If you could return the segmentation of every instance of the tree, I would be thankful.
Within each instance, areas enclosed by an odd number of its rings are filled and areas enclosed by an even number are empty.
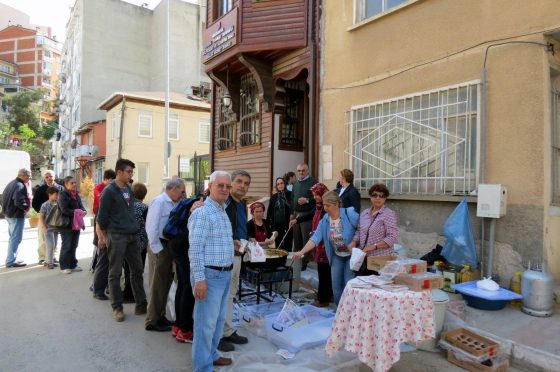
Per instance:
[[[33,90],[31,91],[22,91],[8,97],[4,100],[9,108],[8,120],[10,127],[14,129],[15,133],[19,131],[20,126],[26,124],[35,132],[40,131],[39,112],[39,108],[37,104],[43,97],[41,90]]]
[[[22,149],[27,152],[31,155],[41,155],[42,140],[34,141],[29,141],[37,137],[36,132],[31,129],[28,124],[24,124],[19,127],[19,137],[22,141]]]

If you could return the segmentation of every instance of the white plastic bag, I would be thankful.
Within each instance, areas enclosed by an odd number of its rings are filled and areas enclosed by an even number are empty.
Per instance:
[[[173,280],[168,294],[166,308],[166,316],[168,320],[174,321],[176,320],[175,305],[175,299],[177,287],[177,283]]]
[[[362,251],[362,250],[358,248],[353,248],[352,251],[351,258],[349,263],[350,267],[350,269],[355,271],[359,271],[362,264],[367,254]]]
[[[257,243],[253,242],[249,243],[247,248],[250,250],[250,262],[264,262],[266,261],[266,257],[263,248]]]
[[[491,291],[498,291],[500,287],[497,283],[490,278],[484,278],[483,280],[479,280],[476,284],[477,288],[486,290]]]
[[[281,311],[276,318],[273,324],[273,328],[281,333],[285,329],[291,327],[297,327],[310,323],[305,314],[302,310],[296,303],[289,299],[287,299]]]
[[[406,267],[399,262],[399,260],[395,260],[397,261],[388,261],[387,263],[379,272],[382,278],[387,279],[391,279],[391,280],[401,273],[406,273]]]

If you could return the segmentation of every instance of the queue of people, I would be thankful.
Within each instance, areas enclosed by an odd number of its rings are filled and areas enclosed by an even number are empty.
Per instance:
[[[105,171],[103,180],[94,190],[94,256],[91,269],[94,274],[92,287],[93,297],[99,300],[110,300],[113,320],[124,322],[123,302],[135,302],[135,315],[146,315],[145,326],[146,331],[171,332],[177,341],[192,343],[193,371],[211,371],[214,366],[230,365],[233,361],[218,353],[236,350],[234,345],[247,343],[248,339],[238,334],[232,323],[233,300],[238,291],[241,266],[241,240],[250,240],[294,252],[293,260],[305,259],[308,252],[317,266],[319,286],[315,305],[323,307],[333,302],[338,304],[346,283],[355,276],[370,274],[365,268],[357,272],[350,270],[349,261],[353,249],[361,249],[369,255],[391,255],[398,234],[396,213],[384,205],[390,192],[384,184],[374,184],[368,191],[372,205],[360,212],[361,203],[360,194],[353,184],[354,174],[348,169],[341,170],[337,189],[330,191],[327,186],[310,177],[308,164],[298,164],[296,173],[290,172],[276,179],[267,209],[260,201],[249,206],[251,219],[247,215],[246,197],[251,183],[251,174],[242,170],[232,172],[216,171],[211,174],[205,199],[185,199],[185,183],[177,177],[167,182],[162,193],[147,205],[142,202],[148,190],[144,184],[131,182],[136,164],[126,159],[118,159],[114,170]],[[38,233],[39,257],[49,270],[59,265],[63,273],[81,271],[76,259],[76,249],[80,235],[73,222],[84,208],[72,177],[65,177],[63,186],[54,183],[54,173],[47,171],[44,175],[44,184],[37,188],[32,207],[38,209],[42,223]],[[7,186],[11,200],[4,206],[10,227],[10,240],[6,267],[18,267],[17,246],[21,240],[20,221],[31,206],[24,188],[31,172],[21,169],[17,178]],[[177,239],[168,239],[163,232],[175,208],[186,208],[185,229]],[[176,319],[174,323],[166,318],[166,303],[173,276],[173,263],[177,277],[177,291],[175,299]],[[57,227],[49,226],[49,218],[57,208],[69,223]],[[149,268],[149,295],[144,291],[143,278],[146,256]],[[62,240],[59,263],[54,259],[58,234]],[[124,295],[121,286],[123,267],[126,275]]]

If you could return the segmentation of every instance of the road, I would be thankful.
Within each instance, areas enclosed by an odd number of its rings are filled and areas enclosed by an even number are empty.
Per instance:
[[[49,371],[64,372],[69,371],[191,371],[191,345],[176,342],[169,333],[148,332],[144,330],[144,316],[133,316],[134,304],[125,304],[126,321],[119,323],[112,320],[109,302],[94,299],[88,289],[93,276],[87,271],[92,253],[92,228],[88,227],[81,235],[77,255],[84,271],[65,275],[58,270],[49,270],[37,265],[36,240],[37,229],[25,229],[19,257],[29,264],[24,268],[0,268],[0,372]],[[286,361],[276,355],[277,348],[266,340],[239,330],[241,334],[249,336],[250,342],[231,354],[234,360],[234,365],[219,371],[295,371],[368,371],[369,369],[356,360],[355,356],[347,352],[339,352],[334,359],[328,359],[320,348],[301,352],[292,360]],[[394,372],[414,371],[464,371],[448,363],[443,353],[414,351],[401,354],[401,360],[390,370]],[[4,262],[6,254],[8,234],[6,220],[0,220],[0,259]]]

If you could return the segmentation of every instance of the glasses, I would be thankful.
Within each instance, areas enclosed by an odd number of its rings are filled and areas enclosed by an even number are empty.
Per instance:
[[[229,190],[233,188],[232,187],[230,184],[219,183],[221,184],[213,184],[217,187],[221,189],[225,189]]]
[[[298,169],[297,171],[298,173],[302,173],[306,171],[305,169]]]
[[[383,194],[379,193],[374,193],[370,194],[370,197],[373,198],[385,198],[387,197]]]

